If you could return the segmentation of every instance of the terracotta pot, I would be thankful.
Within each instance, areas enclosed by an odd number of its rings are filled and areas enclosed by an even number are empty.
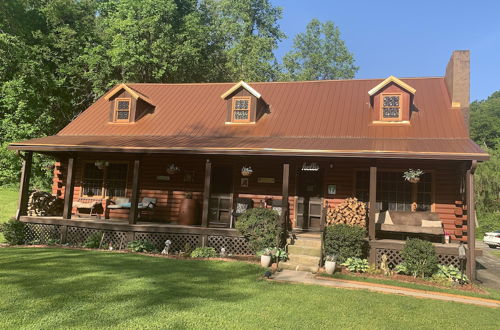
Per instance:
[[[336,266],[336,262],[330,261],[326,261],[325,264],[325,269],[326,273],[332,275],[335,271]]]
[[[198,204],[195,199],[184,199],[181,203],[180,207],[179,214],[178,224],[183,225],[200,225],[199,209]]]
[[[266,268],[269,267],[269,266],[271,262],[271,256],[265,255],[261,255],[261,266]]]
[[[412,183],[418,183],[420,180],[420,178],[418,177],[414,178],[412,178],[409,180],[411,184]]]

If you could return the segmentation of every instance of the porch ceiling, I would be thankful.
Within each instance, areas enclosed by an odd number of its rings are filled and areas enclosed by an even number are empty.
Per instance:
[[[55,135],[17,143],[10,144],[9,149],[14,150],[49,152],[71,151],[157,153],[227,154],[252,154],[351,157],[384,158],[441,159],[466,160],[488,160],[489,156],[476,144],[468,138],[457,139],[389,138],[332,138],[310,137],[246,137],[224,136],[204,137],[192,136],[66,136]]]

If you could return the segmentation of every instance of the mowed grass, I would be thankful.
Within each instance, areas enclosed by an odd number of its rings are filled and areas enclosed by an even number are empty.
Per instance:
[[[0,187],[0,224],[6,221],[12,217],[15,216],[17,205],[18,193],[18,189],[13,188]],[[0,232],[0,243],[4,241],[3,235]]]
[[[408,328],[497,328],[500,318],[498,309],[362,291],[270,282],[261,279],[262,270],[259,266],[237,262],[176,260],[132,254],[50,248],[1,248],[0,253],[0,320],[1,328],[178,328],[182,329],[201,328],[282,328],[301,329],[314,328],[389,329]]]
[[[498,249],[490,249],[489,252],[492,252],[490,253],[497,257],[500,258],[500,249],[496,248]]]

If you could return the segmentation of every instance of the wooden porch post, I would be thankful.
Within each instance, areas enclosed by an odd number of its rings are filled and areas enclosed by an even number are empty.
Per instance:
[[[288,227],[287,224],[287,219],[289,212],[289,200],[288,202],[289,196],[289,172],[290,164],[286,163],[284,164],[283,165],[283,172],[282,193],[282,203],[281,222],[285,230],[286,231]]]
[[[209,204],[210,196],[211,174],[211,170],[212,166],[211,162],[208,158],[206,161],[205,176],[204,188],[203,199],[202,222],[202,227],[208,227],[208,220]]]
[[[74,185],[75,160],[75,159],[72,155],[68,160],[66,180],[65,183],[64,206],[63,213],[63,219],[71,219],[72,207],[73,203]]]
[[[138,159],[134,160],[134,162],[132,184],[131,205],[129,213],[129,224],[136,224],[137,220],[138,213],[139,193],[139,185],[140,165],[140,161],[141,160]]]
[[[376,208],[376,201],[377,191],[376,193],[377,185],[377,167],[371,165],[370,170],[369,197],[369,214],[368,229],[370,248],[369,257],[369,261],[372,265],[376,263],[376,252],[374,246],[370,243],[375,240],[375,216],[377,211]]]
[[[15,216],[18,221],[21,216],[27,215],[27,209],[30,179],[31,174],[32,160],[32,152],[26,152],[23,158],[22,170],[21,173],[19,194],[18,205],[17,211]]]
[[[475,280],[476,274],[475,242],[475,211],[474,188],[474,173],[477,166],[477,161],[473,160],[471,166],[466,173],[466,194],[467,216],[467,256],[466,271],[467,275],[471,280]]]

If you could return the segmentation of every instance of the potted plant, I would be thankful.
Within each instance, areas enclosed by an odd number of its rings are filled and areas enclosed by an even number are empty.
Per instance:
[[[411,183],[417,183],[420,181],[420,177],[423,173],[424,175],[424,171],[420,169],[411,169],[412,168],[409,169],[403,173],[403,178]]]
[[[252,168],[249,166],[243,166],[241,170],[241,175],[245,177],[249,177],[253,172]]]
[[[167,174],[172,175],[177,174],[180,170],[180,168],[176,165],[173,163],[168,166],[166,172],[167,170]]]
[[[331,275],[335,272],[336,266],[336,256],[334,255],[327,255],[325,258],[325,269],[326,273]]]
[[[258,253],[260,256],[261,262],[261,266],[266,268],[270,266],[272,258],[272,249],[270,248],[265,248],[265,249],[261,251]]]
[[[286,261],[288,259],[288,255],[286,251],[283,249],[279,248],[275,248],[272,250],[272,254],[276,261],[276,267],[279,272],[279,262],[283,260],[284,261]]]
[[[181,202],[179,210],[179,215],[178,222],[180,225],[184,225],[188,226],[193,225],[199,225],[199,209],[197,201],[193,199],[193,192],[186,192],[185,199]]]

